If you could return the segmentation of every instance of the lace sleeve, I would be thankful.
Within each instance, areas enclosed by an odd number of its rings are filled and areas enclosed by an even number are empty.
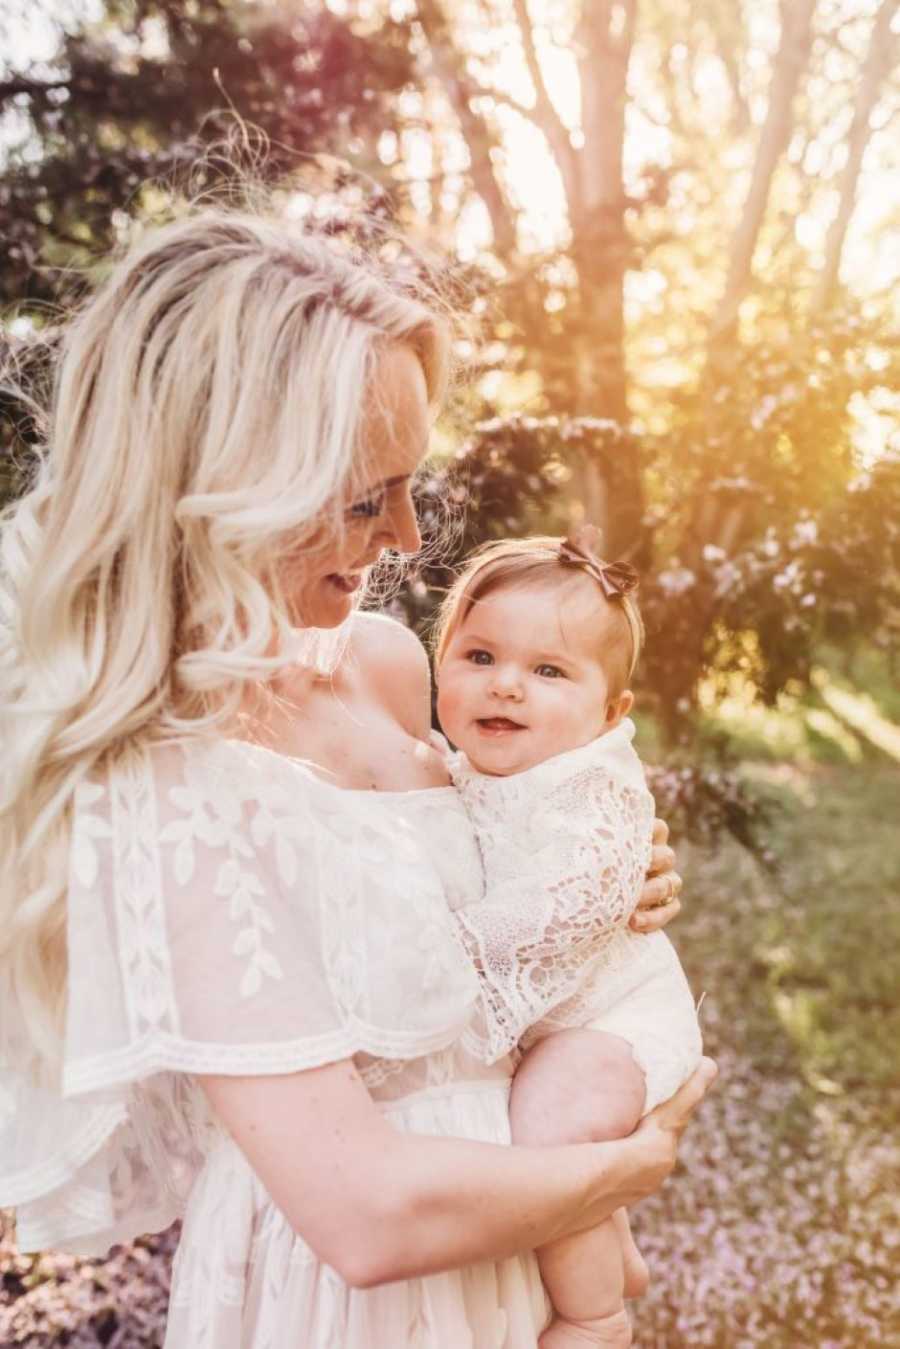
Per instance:
[[[478,981],[455,935],[439,870],[432,866],[417,834],[420,819],[376,793],[347,793],[323,783],[301,765],[259,746],[193,741],[179,745],[133,747],[77,788],[74,804],[67,907],[68,993],[61,1087],[42,1088],[22,1068],[0,1063],[0,1207],[15,1206],[22,1249],[58,1247],[94,1254],[144,1231],[159,1230],[180,1214],[210,1128],[197,1074],[258,1075],[298,1072],[357,1055],[405,1062],[448,1047],[461,1036],[478,1001]]]
[[[649,792],[641,785],[593,764],[558,784],[542,802],[524,797],[492,811],[474,807],[473,814],[484,854],[488,881],[484,900],[456,912],[462,939],[479,975],[487,1023],[486,1042],[478,1050],[492,1060],[511,1050],[526,1031],[554,1007],[571,996],[594,971],[636,907],[649,861],[654,805]],[[471,782],[463,797],[479,789]]]

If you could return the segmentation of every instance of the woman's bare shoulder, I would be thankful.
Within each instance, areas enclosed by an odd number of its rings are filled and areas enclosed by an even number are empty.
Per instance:
[[[431,721],[431,677],[427,653],[417,636],[400,622],[384,614],[365,612],[354,615],[352,645],[358,668],[409,733],[419,738],[428,738]]]
[[[355,615],[353,621],[352,644],[358,661],[367,674],[373,677],[384,674],[396,680],[430,689],[430,672],[427,654],[416,634],[393,617],[379,613],[363,612]]]

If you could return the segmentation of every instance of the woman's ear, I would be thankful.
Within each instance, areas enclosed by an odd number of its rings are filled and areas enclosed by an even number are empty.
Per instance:
[[[615,726],[629,714],[634,704],[634,696],[630,690],[625,690],[616,698],[610,700],[607,706],[605,720],[606,730],[611,729]]]

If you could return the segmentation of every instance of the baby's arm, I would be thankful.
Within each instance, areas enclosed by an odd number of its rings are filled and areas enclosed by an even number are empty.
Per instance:
[[[456,917],[464,943],[480,975],[488,1013],[489,1057],[498,1057],[512,1048],[529,1028],[572,993],[628,921],[640,895],[649,858],[654,808],[652,798],[640,782],[629,781],[602,765],[588,765],[552,789],[543,800],[530,803],[526,819],[511,821],[500,827],[522,831],[530,843],[515,874],[498,884],[489,884],[484,900],[458,911]],[[491,846],[482,832],[483,848]]]

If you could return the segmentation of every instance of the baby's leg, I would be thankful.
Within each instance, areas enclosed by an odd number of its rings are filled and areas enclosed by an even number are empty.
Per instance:
[[[644,1079],[627,1043],[617,1036],[590,1030],[567,1030],[550,1035],[527,1052],[514,1078],[510,1108],[514,1141],[535,1146],[622,1138],[632,1132],[641,1117],[645,1095]],[[538,1252],[542,1277],[558,1317],[540,1340],[542,1349],[566,1349],[580,1345],[628,1345],[632,1341],[623,1296],[638,1294],[646,1285],[646,1270],[632,1239],[624,1210],[594,1230],[547,1245]]]

